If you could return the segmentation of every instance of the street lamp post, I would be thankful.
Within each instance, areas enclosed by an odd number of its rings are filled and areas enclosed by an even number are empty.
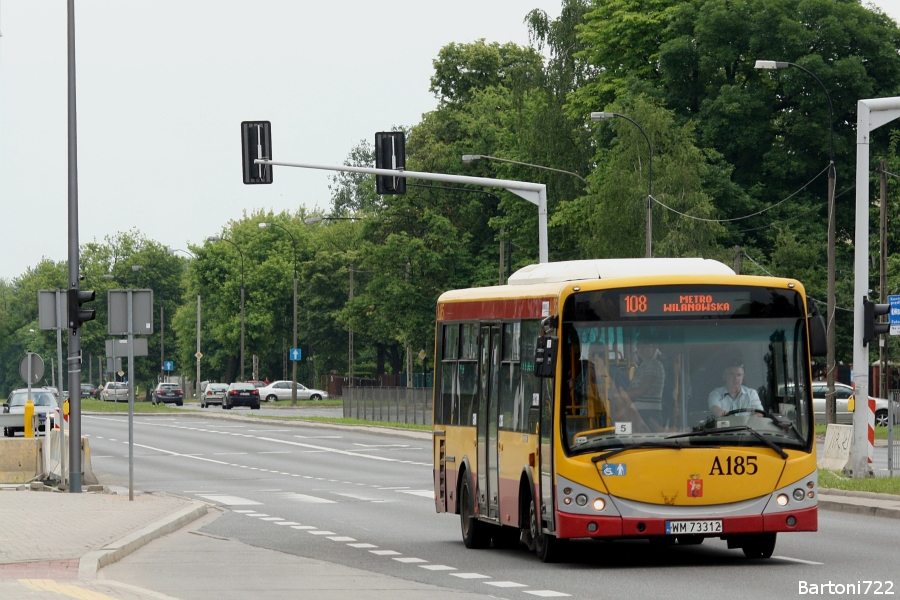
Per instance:
[[[352,324],[348,328],[348,375],[349,387],[353,386],[354,369],[355,365],[354,334]],[[304,220],[305,224],[309,225],[326,220],[359,220],[359,217],[311,217]],[[354,271],[352,263],[349,267],[350,283],[348,300],[353,301],[354,284],[353,275]]]
[[[283,230],[290,236],[293,246],[293,344],[292,348],[297,348],[297,331],[298,291],[297,263],[296,244],[295,238],[288,229],[276,223],[269,223],[263,222],[258,224],[260,229],[265,229],[268,227],[277,227]],[[291,405],[296,407],[297,399],[297,361],[292,359],[292,390]]]
[[[646,225],[645,258],[650,258],[652,255],[652,205],[653,201],[652,192],[652,145],[648,136],[643,128],[634,120],[622,114],[610,112],[591,112],[591,118],[592,122],[599,122],[616,117],[622,118],[634,124],[641,132],[644,136],[648,144],[649,152],[648,175],[648,193],[647,202]]]
[[[828,101],[829,108],[830,158],[828,174],[828,189],[827,193],[828,215],[827,252],[827,313],[826,344],[827,348],[826,365],[827,386],[826,391],[826,423],[836,423],[835,372],[835,313],[836,309],[835,288],[836,253],[835,190],[836,171],[834,162],[833,121],[833,105],[829,92],[821,80],[813,72],[792,62],[759,60],[755,64],[756,69],[782,69],[793,67],[805,72],[816,80],[822,88]]]
[[[240,380],[244,381],[244,349],[245,327],[245,300],[244,277],[244,261],[242,252],[238,246],[230,240],[219,236],[210,236],[206,239],[210,242],[223,241],[233,245],[239,253],[241,261],[241,288],[240,292],[241,312],[240,352]]]
[[[197,325],[196,355],[196,370],[195,393],[196,399],[202,402],[200,391],[201,370],[200,347],[201,338],[200,334],[201,328],[201,297],[198,293],[197,300]],[[171,248],[167,250],[167,255],[173,255],[177,252],[182,252],[189,255],[196,260],[197,257],[194,253],[183,249],[173,249]],[[185,272],[187,269],[187,265],[185,265]]]

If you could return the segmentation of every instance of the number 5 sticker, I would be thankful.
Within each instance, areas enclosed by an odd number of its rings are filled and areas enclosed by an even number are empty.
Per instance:
[[[615,422],[615,431],[616,435],[632,435],[632,422]]]

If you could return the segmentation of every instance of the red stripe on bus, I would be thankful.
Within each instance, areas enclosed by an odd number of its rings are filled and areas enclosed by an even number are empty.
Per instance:
[[[457,321],[507,319],[540,318],[557,313],[557,298],[527,298],[522,299],[487,300],[466,302],[445,302],[438,305],[437,321]],[[548,303],[548,311],[544,311],[544,303]]]

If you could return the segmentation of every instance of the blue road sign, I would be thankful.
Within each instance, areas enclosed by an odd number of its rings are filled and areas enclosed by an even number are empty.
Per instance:
[[[889,323],[892,325],[900,325],[900,295],[888,295],[889,313]]]
[[[164,361],[164,371],[166,371],[170,372],[174,370],[174,362],[172,361]]]
[[[302,353],[300,348],[294,348],[290,349],[290,360],[293,361],[300,361],[302,358]]]

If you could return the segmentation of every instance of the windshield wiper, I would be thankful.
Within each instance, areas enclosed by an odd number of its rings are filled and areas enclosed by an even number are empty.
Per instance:
[[[665,439],[671,439],[687,437],[714,435],[723,433],[748,432],[761,441],[767,446],[776,451],[785,461],[789,455],[780,447],[751,427],[746,425],[735,426],[709,429],[672,435]]]
[[[682,445],[676,443],[650,442],[642,442],[637,444],[618,447],[617,448],[606,451],[591,458],[592,462],[597,463],[600,461],[625,451],[634,449],[649,448],[678,449],[677,450],[683,449]]]

